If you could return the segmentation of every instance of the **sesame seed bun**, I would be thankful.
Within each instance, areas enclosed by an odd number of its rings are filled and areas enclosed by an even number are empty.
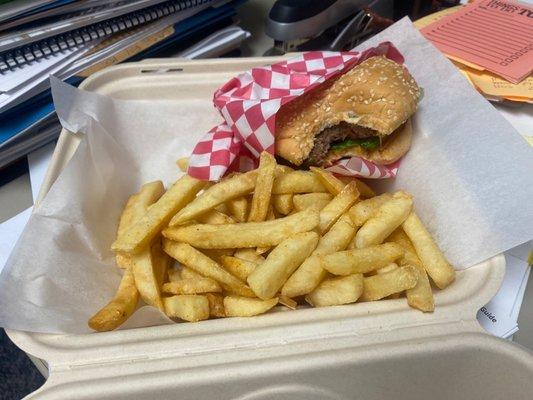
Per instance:
[[[411,133],[410,125],[402,135],[397,135],[396,131],[411,117],[416,110],[420,95],[420,88],[407,70],[397,63],[382,56],[376,56],[368,59],[336,78],[282,106],[276,117],[276,154],[295,165],[310,164],[322,165],[333,162],[334,153],[310,163],[308,159],[321,134],[333,127],[348,127],[356,137],[364,137],[377,136],[383,139],[392,134],[401,138],[397,146],[392,146],[393,141],[382,140],[382,143],[391,145],[390,152],[381,147],[382,156],[378,156],[378,151],[364,152],[359,148],[345,150],[336,154],[346,156],[350,154],[370,157],[370,153],[374,153],[376,163],[382,164],[393,158],[399,159],[409,149]],[[396,158],[391,150],[400,150],[404,152]]]

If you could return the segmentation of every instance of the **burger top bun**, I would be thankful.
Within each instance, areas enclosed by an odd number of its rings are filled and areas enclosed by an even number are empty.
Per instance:
[[[296,165],[301,165],[309,155],[314,145],[314,140],[324,129],[335,126],[342,122],[355,126],[370,129],[373,136],[385,137],[395,131],[415,112],[420,96],[420,88],[407,70],[397,63],[382,56],[369,58],[345,73],[323,84],[311,91],[282,106],[276,117],[276,137],[275,150],[276,154]]]

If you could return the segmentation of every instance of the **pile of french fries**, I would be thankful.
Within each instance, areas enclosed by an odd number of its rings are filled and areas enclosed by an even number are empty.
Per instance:
[[[304,171],[277,164],[273,155],[262,153],[257,170],[231,175],[214,184],[184,175],[165,191],[161,181],[144,184],[138,192],[130,197],[121,216],[112,250],[116,253],[116,264],[125,271],[115,297],[89,320],[89,326],[96,331],[113,330],[122,324],[137,308],[140,299],[174,319],[194,321],[223,317],[247,317],[264,313],[278,305],[294,309],[304,303],[318,307],[394,298],[405,296],[410,306],[425,312],[434,311],[431,280],[437,288],[444,289],[455,279],[455,272],[413,210],[413,198],[404,191],[377,195],[361,180],[337,177],[319,167]],[[186,170],[186,160],[177,160],[181,169]]]

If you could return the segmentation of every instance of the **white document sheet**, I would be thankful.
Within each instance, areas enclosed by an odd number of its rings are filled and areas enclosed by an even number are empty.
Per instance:
[[[496,336],[507,338],[518,330],[517,320],[520,308],[529,276],[530,268],[525,261],[510,255],[508,251],[505,255],[507,265],[505,277],[500,290],[488,304],[480,309],[477,315],[477,319],[484,329]]]

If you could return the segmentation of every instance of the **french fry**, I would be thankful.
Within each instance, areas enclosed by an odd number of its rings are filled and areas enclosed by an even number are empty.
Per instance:
[[[124,269],[132,268],[133,264],[130,255],[126,253],[117,253],[115,256],[115,263],[119,268]]]
[[[272,203],[275,210],[280,214],[284,215],[288,215],[292,211],[293,207],[293,194],[281,194],[277,195],[272,195]]]
[[[254,271],[248,276],[247,281],[250,287],[257,296],[264,300],[274,297],[279,290],[296,269],[311,253],[315,248],[318,242],[318,235],[314,232],[308,232],[295,234],[286,239],[275,248],[272,251],[264,262],[256,267]]]
[[[189,157],[183,157],[176,160],[176,164],[182,172],[187,172],[189,160]]]
[[[386,193],[381,195],[368,199],[360,201],[350,208],[349,213],[352,220],[356,226],[362,226],[375,211],[378,208],[386,202],[393,198],[390,193]]]
[[[143,247],[147,247],[150,242],[162,229],[168,222],[173,215],[188,203],[192,201],[197,193],[201,190],[205,183],[187,175],[185,175],[179,179],[158,199],[136,223],[129,227],[112,245],[112,250],[119,252],[134,253],[139,252]]]
[[[375,192],[371,187],[361,180],[357,179],[353,178],[356,183],[357,188],[361,195],[362,199],[367,199],[376,196]]]
[[[376,194],[373,189],[364,182],[361,180],[356,178],[344,176],[341,176],[337,179],[339,179],[345,184],[350,183],[348,182],[354,181],[356,184],[357,188],[360,193],[360,197],[363,199],[367,199],[376,196]]]
[[[344,250],[347,245],[355,235],[355,228],[348,215],[344,214],[325,235],[320,238],[317,246],[313,252],[289,278],[282,288],[281,294],[290,297],[297,297],[309,293],[315,289],[326,276],[326,271],[322,268],[319,256],[325,255]]]
[[[345,276],[327,279],[322,282],[310,293],[305,297],[306,301],[314,307],[320,307],[347,304],[357,302],[363,291],[363,278],[362,274],[353,274]]]
[[[257,264],[253,262],[230,256],[222,256],[221,261],[222,266],[229,272],[240,279],[245,283],[247,278],[252,272],[256,268]]]
[[[393,262],[383,267],[376,270],[375,269],[376,274],[383,274],[391,271],[399,267],[398,264],[397,264]]]
[[[168,268],[173,264],[173,260],[164,252],[162,248],[162,244],[160,239],[152,244],[151,249],[152,257],[152,261],[154,265],[154,270],[156,282],[160,288],[166,280]]]
[[[170,226],[179,225],[191,220],[211,209],[223,203],[250,193],[253,189],[257,178],[257,171],[253,170],[243,174],[235,175],[218,183],[206,190],[200,195],[194,199],[189,200],[189,203],[176,214],[170,221]]]
[[[253,249],[247,248],[243,248],[241,249],[237,249],[233,255],[235,257],[245,260],[250,261],[254,263],[259,264],[266,260],[265,259],[265,258],[259,254]]]
[[[210,293],[221,292],[222,290],[219,284],[215,281],[211,279],[207,278],[202,278],[200,279],[183,279],[174,282],[170,282],[163,284],[162,291],[165,293],[180,295],[183,294],[193,294]]]
[[[278,165],[280,164],[276,165],[275,176],[277,177],[283,174],[289,173],[294,171],[294,169],[288,166],[284,165]]]
[[[346,185],[341,180],[337,178],[331,173],[321,168],[315,167],[310,167],[310,169],[320,181],[324,186],[328,192],[335,196],[339,194]]]
[[[225,203],[223,203],[218,205],[213,208],[216,211],[218,211],[226,215],[228,215],[230,214],[230,210],[229,209]]]
[[[312,208],[319,211],[323,209],[334,197],[329,193],[308,193],[306,194],[300,194],[294,195],[293,200],[294,208],[296,212],[302,211],[308,208]]]
[[[130,269],[126,269],[116,293],[112,300],[89,319],[88,324],[90,328],[99,331],[110,331],[115,329],[127,320],[133,313],[136,309],[139,297],[138,291],[135,285],[133,274]]]
[[[272,190],[272,194],[287,194],[317,192],[326,192],[326,189],[316,176],[312,172],[306,171],[300,171],[298,170],[278,176],[276,178]]]
[[[117,238],[121,237],[127,229],[141,218],[146,212],[149,206],[158,200],[164,192],[164,187],[162,181],[155,181],[143,185],[138,193],[130,196],[121,215],[117,231]],[[128,254],[122,253],[116,253],[116,264],[121,268],[132,268],[132,263],[131,258]]]
[[[271,207],[276,210],[279,214],[283,215],[287,215],[291,212],[293,207],[292,200],[292,194],[288,194],[274,195],[271,190]],[[289,173],[294,171],[293,169],[287,166],[281,165],[276,165],[275,174],[275,180],[281,176]]]
[[[164,303],[164,309],[167,316],[174,318],[179,318],[186,321],[193,322],[209,319],[210,311],[209,301],[207,297],[203,295],[175,295],[177,296],[167,297],[163,299]]]
[[[204,224],[215,224],[213,225],[228,224],[235,223],[234,219],[227,215],[214,209],[213,209],[197,217],[197,221]]]
[[[181,270],[176,268],[169,268],[167,271],[168,277],[168,281],[170,282],[174,282],[178,281],[182,279],[181,272]]]
[[[142,217],[150,205],[157,201],[164,193],[164,184],[160,181],[155,181],[142,185],[140,191],[129,198],[124,209],[119,221],[117,232],[117,238],[121,237],[129,227]]]
[[[247,220],[248,210],[248,202],[247,198],[243,196],[233,199],[227,201],[226,204],[232,216],[236,221],[240,222],[244,222]]]
[[[200,274],[192,269],[182,265],[181,270],[181,275],[180,279],[203,279],[207,278],[204,275]]]
[[[276,162],[275,158],[270,154],[264,151],[260,156],[260,161],[258,169],[258,175],[251,203],[250,212],[248,216],[248,222],[258,222],[263,221],[266,219],[270,203],[272,188],[275,176]]]
[[[412,288],[417,284],[418,274],[415,268],[411,266],[404,266],[393,269],[392,271],[363,278],[363,292],[360,298],[363,301],[371,301],[378,300],[383,298]]]
[[[224,296],[220,294],[216,293],[206,293],[205,295],[209,302],[209,306],[210,312],[209,310],[210,317],[220,318],[226,316],[224,308]]]
[[[341,215],[348,210],[351,206],[358,198],[359,194],[354,183],[350,183],[345,186],[337,196],[321,210],[319,215],[320,219],[319,228],[320,233],[323,234],[328,231]]]
[[[416,286],[406,291],[407,302],[411,307],[416,308],[424,312],[433,312],[435,307],[433,295],[430,283],[426,272],[421,262],[416,253],[416,251],[408,237],[405,233],[402,228],[398,228],[391,234],[387,240],[397,243],[403,247],[405,252],[403,257],[399,258],[399,265],[404,266],[409,265],[413,266],[417,269],[419,276]]]
[[[453,282],[455,278],[455,270],[448,262],[431,236],[416,214],[412,211],[402,225],[403,229],[411,241],[427,273],[439,288],[443,289]]]
[[[272,205],[269,205],[266,220],[269,221],[277,219]],[[268,246],[266,247],[257,247],[256,249],[256,253],[260,255],[265,253],[267,252],[272,248]]]
[[[224,289],[242,296],[253,297],[254,294],[249,287],[228,272],[214,261],[199,251],[187,244],[174,242],[165,239],[163,243],[163,248],[165,252],[185,266],[206,277],[213,279],[221,284]]]
[[[403,247],[404,251],[403,257],[399,259],[399,265],[411,265],[418,264],[423,268],[422,264],[411,241],[402,228],[403,227],[398,227],[387,239],[387,241],[396,243]]]
[[[163,231],[163,236],[172,240],[187,243],[195,247],[205,249],[220,249],[254,247],[264,247],[277,245],[290,236],[294,234],[311,230],[317,226],[319,221],[318,212],[311,210],[306,210],[274,221],[239,223],[237,224],[215,225],[202,225],[202,224],[168,228]]]
[[[342,251],[323,256],[320,256],[321,260],[321,266],[329,272],[335,275],[349,275],[357,273],[366,273],[383,267],[403,256],[404,252],[403,248],[396,243],[385,243],[378,245],[372,246],[362,249],[358,249]]]
[[[347,250],[351,250],[356,249],[355,234],[353,238],[347,246],[346,248]],[[357,231],[357,228],[359,227],[356,227],[355,231]]]
[[[223,256],[231,256],[233,253],[233,249],[202,249],[202,253],[204,253],[204,254],[218,263],[221,264],[221,260]]]
[[[272,220],[276,219],[276,215],[274,209],[274,208],[271,204],[268,209],[267,214],[266,220]]]
[[[297,309],[297,307],[298,305],[296,301],[286,296],[282,295],[281,294],[278,298],[278,303],[281,304],[290,309],[293,310]]]
[[[393,198],[379,207],[357,232],[355,239],[357,248],[362,248],[382,243],[391,233],[405,221],[413,207],[413,201],[409,198]]]
[[[260,255],[262,255],[268,252],[273,248],[269,246],[265,246],[267,247],[257,247],[256,249],[256,253]]]
[[[278,298],[274,298],[265,300],[261,300],[256,298],[250,298],[234,296],[226,296],[224,299],[224,306],[226,317],[249,317],[265,313],[272,308],[278,303]]]
[[[376,274],[379,275],[392,271],[398,268],[398,264],[394,263],[392,263],[388,265],[375,271]],[[394,299],[399,298],[401,293],[399,292],[397,293],[395,293],[387,297],[389,299]]]
[[[364,199],[370,198],[375,196],[375,192],[365,183],[358,179],[350,177],[336,177],[330,172],[320,168],[314,167],[309,168],[317,175],[322,183],[331,194],[336,195],[343,189],[345,185],[351,182],[355,182],[356,187],[360,193],[360,197]]]
[[[169,258],[162,252],[160,243],[158,240],[154,245],[138,254],[132,255],[133,266],[132,270],[135,280],[135,284],[143,301],[147,304],[157,308],[163,311],[163,305],[161,297],[161,287],[169,265]]]

